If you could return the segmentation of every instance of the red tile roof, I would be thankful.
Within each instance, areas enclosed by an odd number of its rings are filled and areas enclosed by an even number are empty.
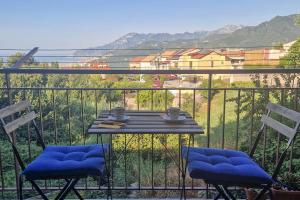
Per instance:
[[[148,56],[138,56],[140,57],[135,57],[130,60],[130,62],[134,62],[135,63],[140,62]]]

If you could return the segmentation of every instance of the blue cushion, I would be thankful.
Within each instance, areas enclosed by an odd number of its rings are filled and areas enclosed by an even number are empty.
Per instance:
[[[188,159],[188,168],[190,176],[197,179],[203,179],[208,182],[212,183],[217,182],[226,183],[236,185],[254,185],[267,184],[273,181],[271,177],[256,163],[245,153],[240,151],[232,150],[227,150],[212,148],[196,148],[190,147]],[[187,147],[183,147],[183,157],[187,160]]]
[[[103,173],[105,161],[104,156],[107,151],[109,146],[107,144],[103,145],[99,145],[77,146],[49,146],[45,148],[41,155],[36,158],[33,162],[31,162],[23,172],[27,179],[33,180],[38,179],[63,178],[83,177],[90,176],[101,176]]]

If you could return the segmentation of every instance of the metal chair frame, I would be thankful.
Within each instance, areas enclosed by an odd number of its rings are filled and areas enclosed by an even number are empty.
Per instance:
[[[17,149],[16,144],[14,140],[14,134],[15,130],[26,124],[32,124],[36,133],[37,139],[38,144],[42,146],[43,151],[46,147],[43,139],[39,129],[35,121],[36,116],[35,112],[30,110],[31,105],[28,101],[24,100],[16,104],[8,106],[0,110],[0,115],[1,127],[12,147],[13,152],[20,167],[23,172],[26,167]],[[79,192],[75,188],[76,183],[82,178],[86,178],[87,176],[82,177],[82,176],[74,177],[54,177],[57,179],[64,179],[66,182],[65,186],[59,192],[55,199],[58,200],[64,199],[70,191],[73,191],[78,198],[82,200],[83,199]],[[24,178],[31,183],[33,187],[44,200],[48,200],[47,196],[43,192],[40,188],[35,182],[36,181],[30,179]],[[24,176],[20,172],[18,182],[19,190],[19,194],[18,198],[21,200],[23,199],[23,188]],[[109,198],[110,192],[109,180],[109,176],[107,173],[107,182],[108,186],[107,193],[107,199]],[[6,123],[4,118],[10,118],[10,122]],[[38,179],[41,180],[53,180],[54,178],[50,178],[48,179]],[[21,115],[22,111],[25,111],[26,115]],[[16,113],[20,116],[15,120]],[[105,163],[105,168],[107,171],[106,161]],[[105,154],[104,149],[102,148],[104,156]]]
[[[277,104],[269,103],[266,105],[267,110],[267,114],[262,116],[261,120],[262,124],[261,128],[258,132],[258,135],[253,145],[249,155],[252,159],[259,143],[261,137],[265,132],[267,127],[269,127],[276,131],[280,134],[288,138],[288,142],[278,161],[274,170],[272,176],[273,181],[278,182],[276,179],[280,171],[282,165],[290,147],[295,138],[300,125],[300,113]],[[272,193],[270,192],[272,183],[267,184],[253,185],[244,184],[226,183],[226,181],[222,182],[216,182],[208,180],[203,180],[208,184],[213,185],[219,193],[214,199],[218,199],[222,197],[226,200],[232,199],[236,199],[232,193],[228,189],[228,187],[233,186],[254,188],[261,189],[261,190],[255,199],[257,200],[261,198],[268,190],[271,200],[272,198]],[[274,119],[270,117],[271,113],[275,113],[280,116],[288,119],[294,122],[295,126],[292,128],[286,125],[281,123]]]

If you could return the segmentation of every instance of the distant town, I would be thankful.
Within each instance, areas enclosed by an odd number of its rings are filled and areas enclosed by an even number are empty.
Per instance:
[[[246,49],[229,48],[223,49],[202,49],[198,48],[182,49],[170,49],[159,53],[134,57],[128,60],[128,66],[130,70],[161,70],[178,69],[182,70],[187,69],[193,70],[204,69],[239,69],[251,67],[270,67],[279,66],[281,58],[285,56],[291,46],[295,41],[284,44],[280,44],[274,47],[270,48]],[[95,57],[84,62],[80,67],[86,67],[96,69],[110,70],[111,68],[110,63],[105,61],[105,59]]]

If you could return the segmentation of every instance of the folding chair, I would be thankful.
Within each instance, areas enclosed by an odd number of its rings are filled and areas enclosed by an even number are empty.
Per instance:
[[[276,104],[268,103],[266,107],[268,111],[266,115],[263,115],[261,119],[262,125],[260,130],[249,155],[243,152],[234,150],[228,150],[212,148],[191,148],[183,147],[183,156],[186,160],[190,177],[197,179],[203,179],[207,184],[211,184],[216,188],[219,193],[215,198],[223,197],[225,199],[235,199],[234,195],[228,190],[228,187],[233,186],[254,188],[261,189],[260,193],[257,195],[256,199],[258,199],[268,191],[270,191],[272,184],[278,182],[276,179],[280,169],[299,127],[300,121],[300,113]],[[280,157],[271,176],[260,167],[253,159],[253,155],[258,145],[260,139],[267,127],[269,127],[288,138],[288,143]],[[270,113],[275,113],[280,116],[284,117],[294,122],[295,127],[291,128],[270,117]]]
[[[101,178],[99,180],[104,180],[106,164],[105,159],[105,155],[109,148],[107,144],[98,145],[76,146],[50,146],[46,147],[37,125],[35,121],[36,115],[34,111],[30,111],[30,103],[27,101],[22,101],[18,103],[4,108],[0,110],[1,128],[8,138],[13,150],[13,152],[20,166],[22,171],[19,176],[19,199],[23,199],[22,191],[23,189],[23,178],[31,183],[33,187],[44,200],[48,199],[41,189],[35,182],[37,180],[64,179],[66,182],[65,186],[61,189],[56,198],[57,199],[64,199],[70,191],[73,191],[79,199],[83,199],[79,193],[74,187],[80,178],[85,178],[89,176]],[[33,125],[35,131],[37,135],[37,141],[43,149],[43,152],[33,161],[26,167],[22,159],[14,142],[12,133],[17,129],[26,124]],[[13,117],[19,117],[14,120]]]

